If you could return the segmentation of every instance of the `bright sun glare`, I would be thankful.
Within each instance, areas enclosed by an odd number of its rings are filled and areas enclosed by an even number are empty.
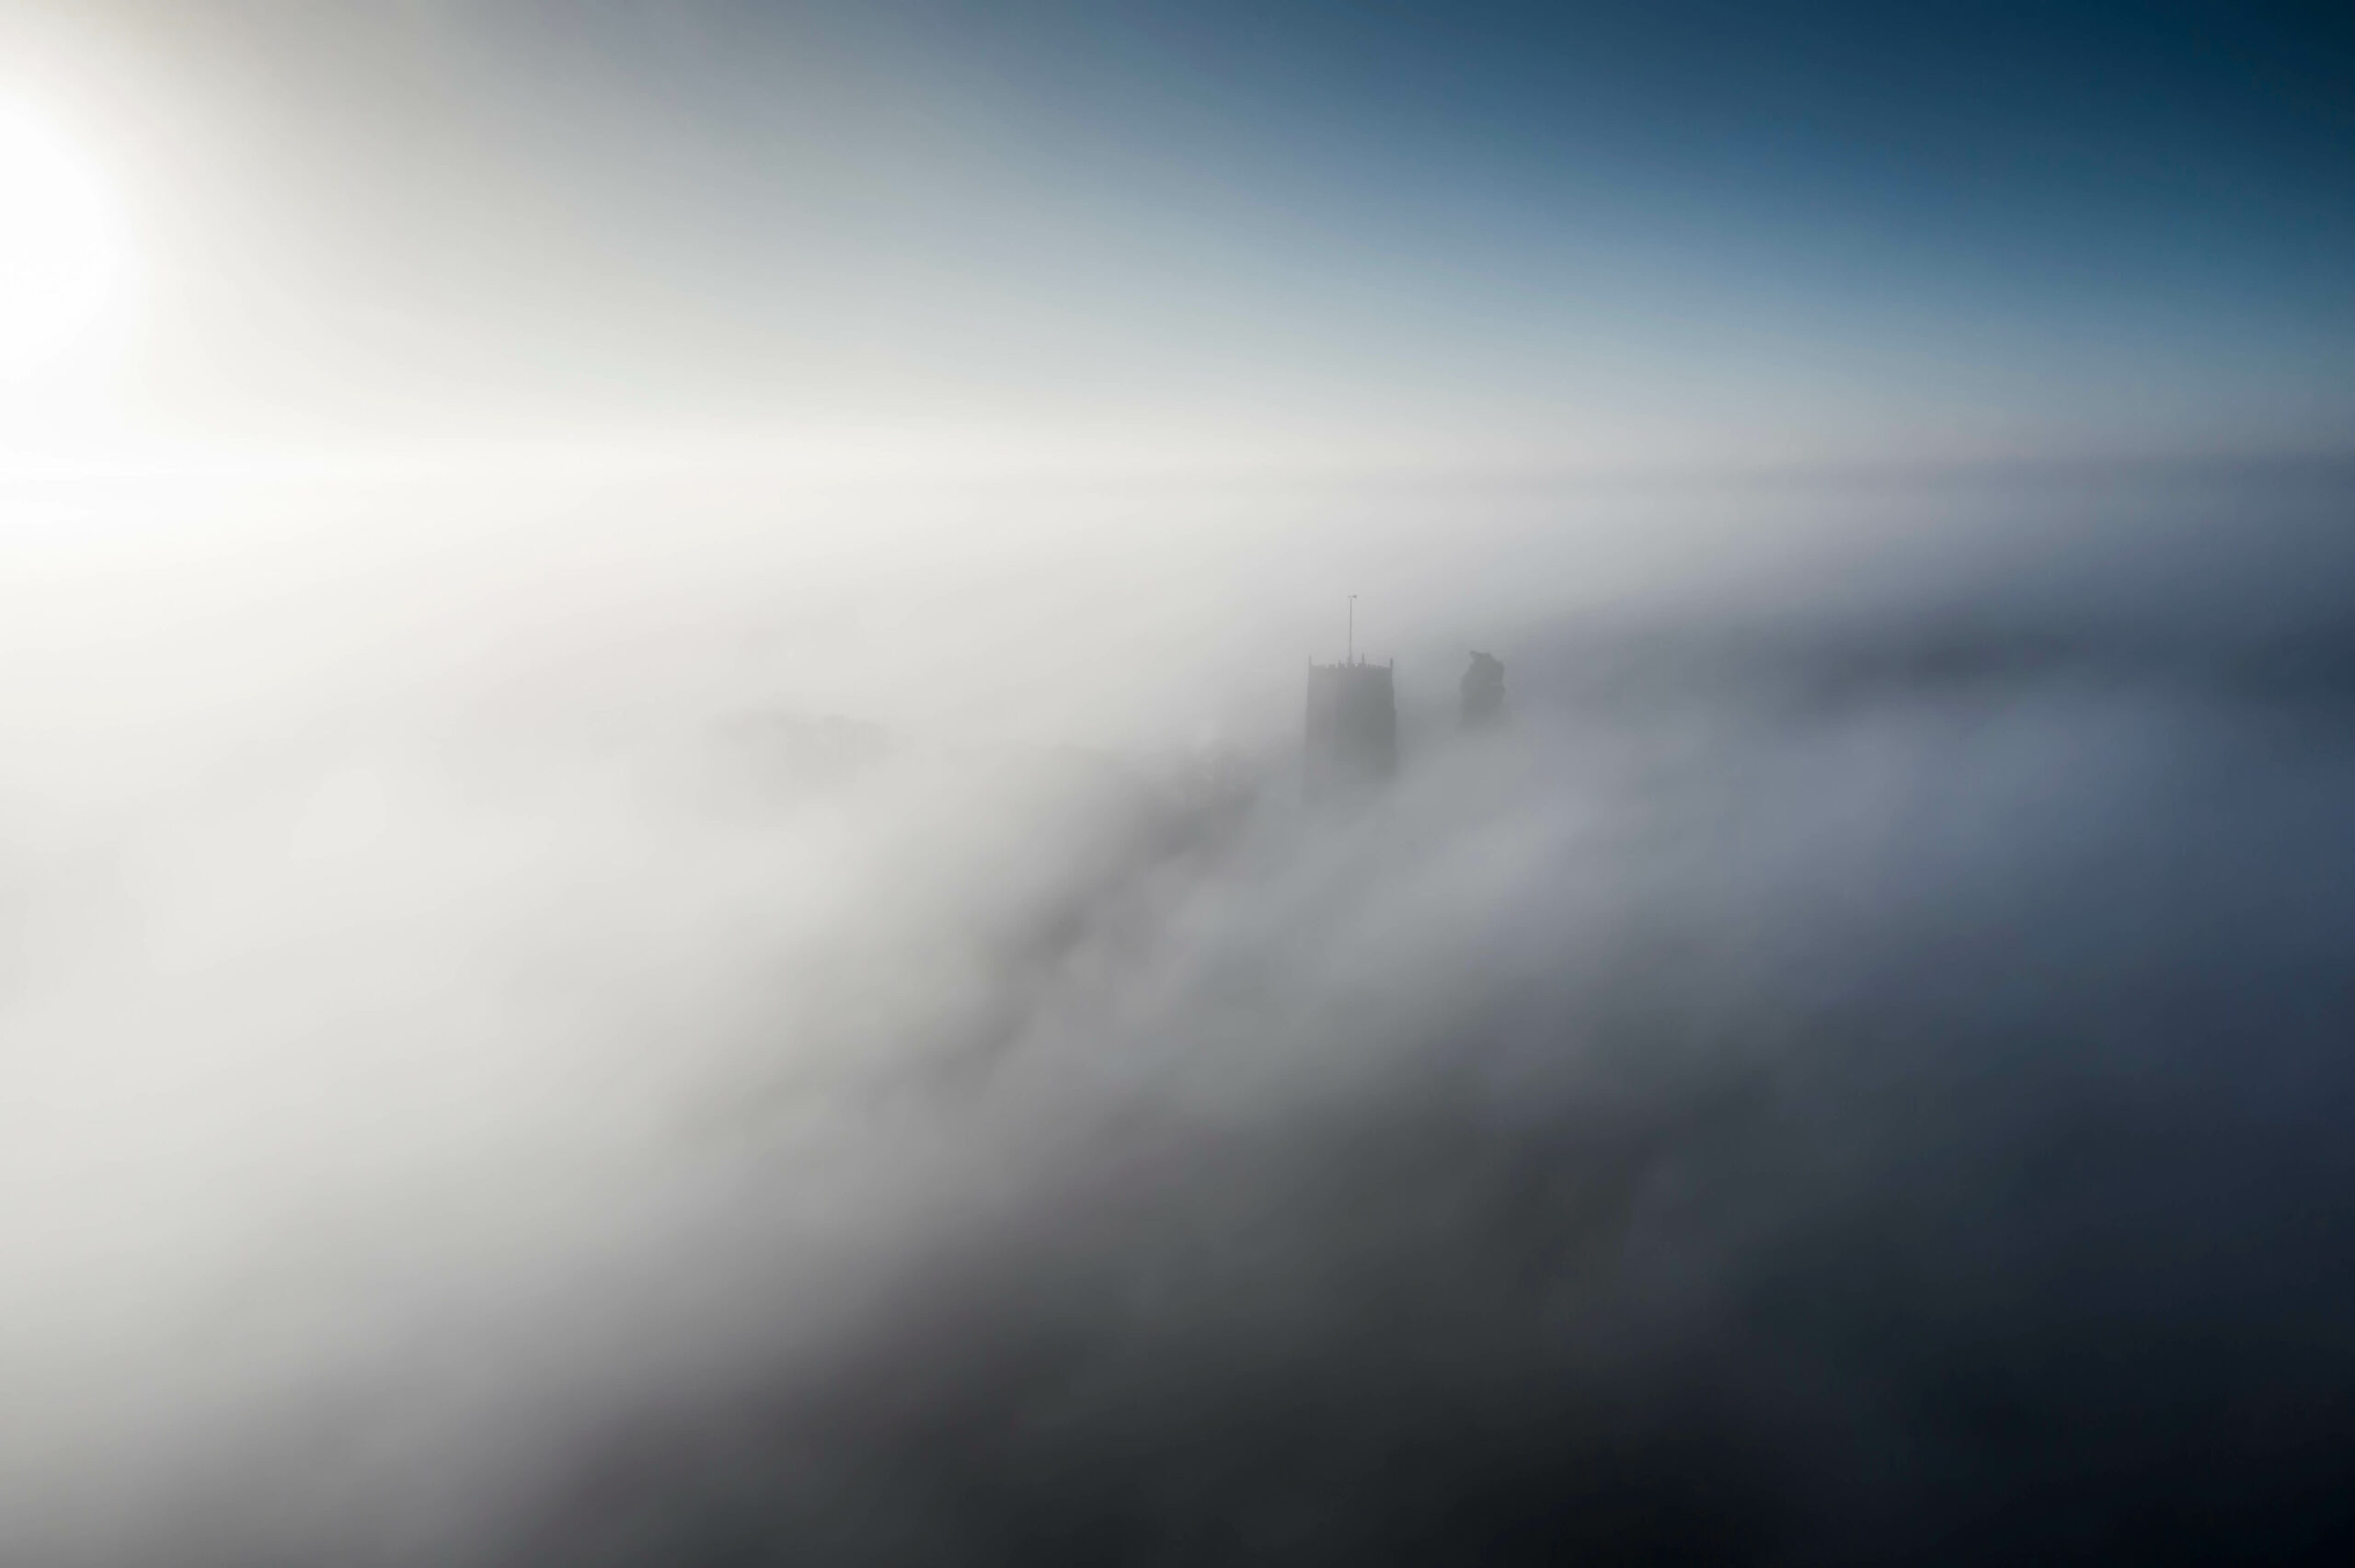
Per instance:
[[[0,97],[0,383],[26,379],[65,360],[99,326],[117,298],[127,269],[128,252],[109,191],[96,168],[57,129],[26,106]]]

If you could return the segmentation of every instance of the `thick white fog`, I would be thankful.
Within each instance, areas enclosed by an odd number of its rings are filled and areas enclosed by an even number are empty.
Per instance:
[[[2277,1388],[2263,1310],[2195,1276],[2183,1249],[2234,1242],[2290,1314],[2318,1309],[2336,1231],[2291,1258],[2234,1198],[2275,1191],[2262,1137],[2311,1162],[2283,1191],[2344,1173],[2313,1107],[2342,1104],[2345,1066],[2314,1052],[2347,1003],[2326,948],[2347,912],[2349,712],[2330,596],[2332,482],[2044,475],[1996,484],[1345,486],[175,481],[17,487],[0,549],[0,1558],[31,1563],[1002,1560],[1358,1551],[1482,1517],[1500,1554],[1529,1548],[1534,1466],[1576,1455],[1593,1489],[1546,1541],[1871,1552],[2009,1474],[1981,1426],[2033,1421],[2084,1303],[2132,1297],[2162,1357],[2222,1336],[2242,1391]],[[1298,790],[1302,667],[1338,656],[1351,591],[1361,653],[1397,660],[1405,770],[1382,798],[1320,812]],[[1454,682],[1472,647],[1504,657],[1513,723],[1490,738],[1455,734]],[[1962,1315],[2032,1347],[1973,1391]],[[2234,581],[2208,568],[2221,527],[2277,542]]]
[[[2355,461],[2353,31],[2318,7],[1265,5],[890,0],[0,0],[0,1568],[798,1568],[801,1566],[2355,1562]]]

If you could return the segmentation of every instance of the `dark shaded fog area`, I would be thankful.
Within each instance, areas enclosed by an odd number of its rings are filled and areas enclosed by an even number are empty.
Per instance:
[[[8,1383],[0,1557],[33,1564],[1430,1562],[2326,1560],[2355,1546],[2355,587],[2345,473],[2013,479],[1989,491],[1611,500],[1608,526],[1563,523],[1557,499],[1450,498],[1496,529],[1441,528],[1410,503],[1350,562],[1305,512],[1194,533],[1073,534],[960,554],[913,621],[841,607],[914,590],[896,547],[649,577],[629,553],[517,547],[523,599],[429,585],[230,754],[181,746],[270,657],[136,708],[163,642],[86,698],[121,731],[83,761],[202,754],[189,774],[92,807],[57,721],[19,718],[11,838]],[[1298,677],[1348,571],[1427,600],[1369,635],[1398,661],[1404,767],[1378,797],[1319,809],[1299,794]],[[779,676],[753,605],[801,595],[850,654]],[[1505,659],[1510,722],[1460,737],[1452,704],[1466,647]],[[1063,680],[1105,703],[1048,715],[1023,693]],[[256,649],[352,648],[302,618]],[[1822,513],[1838,524],[1740,532],[1742,517]],[[654,626],[726,627],[692,658]],[[949,606],[1003,582],[1005,618]]]

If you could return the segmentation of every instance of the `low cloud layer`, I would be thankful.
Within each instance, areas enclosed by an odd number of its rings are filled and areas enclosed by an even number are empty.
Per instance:
[[[1124,518],[1132,559],[1073,524],[970,535],[981,608],[881,544],[821,548],[709,528],[667,555],[641,532],[502,533],[510,556],[387,555],[352,589],[302,576],[303,613],[190,633],[244,568],[109,622],[119,673],[14,693],[6,1007],[5,1555],[35,1563],[1778,1560],[2322,1551],[2349,1525],[2331,1462],[2349,1440],[2348,1034],[2355,692],[2311,570],[2331,501],[2305,478],[2270,577],[2202,580],[2202,528],[2160,518],[2138,559],[2085,517],[2024,555],[1996,507],[1909,561],[1865,527],[1827,528],[1742,596],[1732,567],[1616,532],[1495,522],[1559,589],[1423,544],[1432,599],[1398,630],[1409,766],[1389,795],[1353,811],[1309,811],[1296,789],[1294,662],[1252,675],[1337,528],[1303,502],[1204,536]],[[1449,637],[1504,655],[1514,722],[1498,736],[1451,735]],[[1724,497],[1677,523],[1686,546],[1741,509]],[[121,611],[122,585],[78,567],[66,577]]]

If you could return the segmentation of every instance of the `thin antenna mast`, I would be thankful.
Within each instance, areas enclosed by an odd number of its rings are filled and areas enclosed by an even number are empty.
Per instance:
[[[1354,663],[1354,604],[1358,595],[1352,594],[1348,596],[1348,639],[1345,663]]]

